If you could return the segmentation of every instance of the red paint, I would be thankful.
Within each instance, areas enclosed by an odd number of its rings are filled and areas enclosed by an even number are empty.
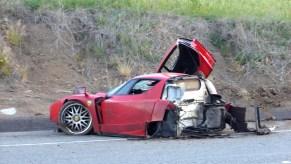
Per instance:
[[[132,79],[136,80],[145,79],[159,81],[149,90],[140,94],[128,94],[120,95],[116,94],[109,97],[104,93],[90,94],[86,93],[69,96],[59,100],[50,106],[50,119],[58,125],[58,114],[64,104],[68,101],[78,101],[88,108],[93,120],[93,129],[95,133],[114,134],[123,135],[146,136],[146,125],[150,122],[163,120],[166,109],[171,109],[176,107],[167,100],[161,100],[163,90],[168,79],[178,76],[184,76],[187,74],[180,73],[157,73],[153,74],[141,75]],[[210,52],[207,51],[196,39],[191,42],[192,47],[198,54],[200,64],[198,71],[203,72],[206,78],[210,74],[213,68],[215,61]],[[163,64],[163,62],[169,58],[169,54],[174,50],[179,40],[173,45],[164,57],[158,68],[158,72]],[[91,100],[91,104],[87,102]]]
[[[198,69],[198,71],[203,72],[204,76],[207,78],[212,71],[215,63],[215,60],[212,55],[198,40],[194,39],[192,43],[192,46],[197,50],[200,55],[199,54],[200,65]]]
[[[227,103],[225,106],[225,109],[229,112],[231,107],[231,103]]]
[[[198,52],[198,56],[199,64],[198,66],[190,66],[189,70],[190,69],[193,69],[197,67],[199,68],[194,72],[202,72],[206,78],[207,78],[212,71],[215,63],[215,60],[213,56],[199,41],[195,39],[191,41],[192,40],[182,39],[178,39],[171,47],[167,52],[161,61],[157,69],[157,72],[161,72],[162,69],[167,60],[169,59],[174,51],[180,51],[177,49],[177,45],[183,45],[191,48],[192,49],[197,53],[193,54],[193,56],[197,54]],[[178,54],[183,55],[183,51]]]
[[[169,101],[167,100],[160,100],[156,102],[152,115],[150,122],[151,121],[162,121],[165,113],[165,111],[167,108],[169,104]]]
[[[142,75],[133,79],[155,79],[160,81],[149,90],[143,94],[129,95],[114,95],[109,98],[106,98],[106,94],[102,93],[98,93],[94,95],[88,94],[89,93],[69,96],[54,103],[51,107],[51,120],[57,123],[58,118],[58,114],[61,109],[62,105],[67,101],[78,101],[88,108],[90,112],[93,119],[93,127],[95,133],[116,134],[123,135],[146,136],[146,126],[148,122],[155,121],[162,121],[164,116],[165,110],[168,108],[169,102],[168,100],[160,100],[163,89],[165,84],[168,79],[177,76],[182,76],[186,74],[174,73],[155,73],[157,74]],[[97,97],[99,100],[100,106],[96,106],[95,101]],[[87,103],[89,101],[93,102],[89,107]],[[101,119],[99,125],[98,118]]]

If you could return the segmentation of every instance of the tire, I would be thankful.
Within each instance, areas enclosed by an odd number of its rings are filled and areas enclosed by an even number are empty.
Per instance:
[[[59,126],[61,130],[67,134],[74,135],[83,135],[87,134],[91,131],[93,126],[92,123],[92,117],[89,110],[82,104],[80,102],[76,101],[67,101],[63,106],[60,111],[58,116]]]

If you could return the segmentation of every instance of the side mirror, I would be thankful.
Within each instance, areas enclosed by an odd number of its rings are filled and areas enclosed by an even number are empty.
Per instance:
[[[86,87],[82,87],[84,86],[80,87],[77,87],[73,92],[73,94],[82,94],[86,93]]]

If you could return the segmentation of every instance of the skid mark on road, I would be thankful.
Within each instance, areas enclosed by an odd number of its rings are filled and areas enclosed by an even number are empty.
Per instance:
[[[75,141],[59,142],[52,142],[42,143],[38,143],[22,144],[12,144],[4,145],[0,145],[0,147],[13,147],[30,146],[35,146],[52,145],[69,144],[82,143],[86,143],[103,142],[119,141],[123,141],[128,140],[123,138],[121,139],[113,139],[97,140],[93,140],[79,141]]]

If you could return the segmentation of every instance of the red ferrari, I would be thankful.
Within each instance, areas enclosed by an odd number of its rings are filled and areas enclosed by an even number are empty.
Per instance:
[[[87,134],[91,132],[103,135],[133,136],[144,137],[179,137],[185,135],[200,135],[212,133],[225,129],[225,123],[229,123],[235,131],[248,131],[245,120],[245,108],[236,108],[226,104],[217,93],[215,88],[211,81],[206,79],[211,72],[215,64],[215,60],[210,52],[203,47],[197,40],[178,39],[166,54],[157,69],[158,73],[136,76],[125,83],[106,93],[88,94],[85,87],[76,88],[75,94],[61,99],[52,104],[50,108],[50,119],[57,124],[62,131],[68,134],[77,135]]]

